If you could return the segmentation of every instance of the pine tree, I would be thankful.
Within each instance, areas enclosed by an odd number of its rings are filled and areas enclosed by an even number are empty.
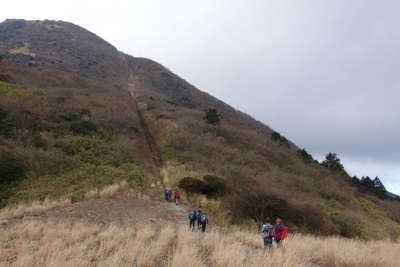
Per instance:
[[[205,114],[203,118],[206,122],[212,125],[217,126],[220,122],[221,120],[220,115],[216,109],[209,109],[205,111]]]
[[[342,164],[340,159],[336,153],[331,153],[331,152],[326,155],[326,159],[322,162],[322,165],[329,169],[336,171],[344,171],[344,168]]]

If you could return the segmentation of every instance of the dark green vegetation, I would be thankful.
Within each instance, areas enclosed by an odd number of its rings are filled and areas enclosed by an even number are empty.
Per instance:
[[[321,165],[306,150],[301,150],[281,134],[196,88],[154,61],[125,55],[100,38],[75,25],[66,22],[10,20],[0,24],[0,53],[5,58],[0,64],[0,152],[11,159],[14,175],[7,175],[0,189],[2,205],[47,198],[71,197],[74,201],[80,200],[86,191],[125,179],[137,190],[161,194],[161,180],[168,188],[179,186],[189,193],[191,200],[198,197],[205,200],[195,203],[206,207],[214,217],[222,216],[224,222],[253,226],[269,217],[282,217],[292,230],[326,234],[339,234],[350,237],[357,236],[367,239],[398,238],[400,234],[400,202],[383,198],[373,190],[368,180],[360,181],[360,185],[349,177],[336,154],[330,153]]]
[[[229,191],[225,181],[218,177],[211,175],[207,175],[203,177],[203,180],[195,179],[197,178],[186,177],[180,180],[178,184],[179,187],[189,193],[203,194],[210,198],[222,197]]]
[[[216,109],[209,109],[205,111],[205,114],[203,119],[208,123],[215,126],[219,124],[221,119],[220,120],[220,115]]]

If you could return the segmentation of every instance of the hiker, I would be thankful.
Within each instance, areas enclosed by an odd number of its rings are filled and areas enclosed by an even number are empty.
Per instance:
[[[168,201],[171,201],[172,199],[172,190],[168,189],[168,193],[167,191],[168,197]]]
[[[199,209],[197,212],[197,217],[196,215],[197,223],[197,228],[200,229],[201,227],[201,221],[202,211]]]
[[[261,234],[265,248],[271,249],[273,247],[273,243],[275,238],[274,233],[274,229],[273,225],[267,222],[268,223],[263,224],[261,228]],[[271,220],[266,220],[269,221]]]
[[[208,223],[208,218],[206,214],[204,213],[202,213],[200,219],[200,221],[202,232],[205,232],[206,228],[206,226]]]
[[[189,227],[191,231],[194,231],[195,229],[195,222],[197,217],[196,216],[197,213],[196,210],[193,210],[193,211],[189,213],[188,217],[189,221]]]
[[[282,221],[280,218],[276,218],[276,223],[274,227],[275,243],[276,241],[277,247],[283,246],[282,245],[282,241],[287,237],[288,233],[288,229],[287,227],[283,225]]]
[[[164,191],[164,196],[166,201],[168,201],[168,191],[167,187]]]
[[[175,202],[176,205],[179,205],[179,202],[181,195],[180,193],[177,189],[174,194]]]

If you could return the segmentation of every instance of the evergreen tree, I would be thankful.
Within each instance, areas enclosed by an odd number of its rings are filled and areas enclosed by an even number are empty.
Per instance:
[[[331,152],[326,155],[326,159],[322,162],[322,165],[329,169],[336,171],[344,171],[344,168],[342,164],[340,159],[336,153],[331,153]]]
[[[219,124],[221,120],[220,115],[216,109],[209,109],[205,111],[205,114],[203,118],[206,122],[212,125],[217,126]]]
[[[314,161],[313,157],[304,149],[299,149],[297,152],[300,157],[306,161]]]
[[[274,141],[279,142],[282,144],[284,144],[288,145],[289,143],[288,141],[284,136],[277,132],[273,132],[271,135],[271,139]]]

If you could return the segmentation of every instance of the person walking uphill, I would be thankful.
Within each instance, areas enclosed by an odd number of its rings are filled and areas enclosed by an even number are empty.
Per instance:
[[[164,191],[164,196],[166,201],[168,201],[168,191],[170,191],[166,188]]]
[[[189,221],[189,227],[191,231],[194,231],[195,229],[195,222],[197,217],[196,216],[197,213],[194,209],[193,211],[189,213],[188,217]]]
[[[288,233],[288,229],[287,227],[283,225],[282,220],[279,218],[277,218],[276,221],[276,225],[274,226],[274,230],[275,240],[278,247],[282,246],[282,241],[287,237]]]
[[[208,218],[206,214],[204,213],[202,213],[200,219],[201,226],[202,232],[205,232],[207,224],[208,224]]]
[[[202,211],[200,210],[198,210],[196,216],[197,224],[197,228],[200,229],[201,227],[201,221]]]
[[[176,190],[174,194],[175,202],[176,205],[179,205],[179,203],[181,196],[180,192],[177,190]]]
[[[273,245],[273,242],[275,237],[273,229],[273,225],[267,222],[268,223],[263,224],[261,228],[261,234],[265,248],[267,248],[271,249]]]
[[[172,199],[172,190],[168,189],[167,196],[168,194],[168,201],[171,201]]]

